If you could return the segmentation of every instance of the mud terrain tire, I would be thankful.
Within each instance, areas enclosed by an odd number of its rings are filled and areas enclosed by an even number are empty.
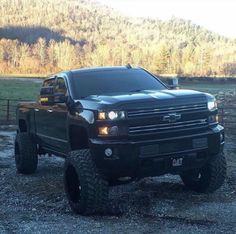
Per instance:
[[[36,146],[31,137],[30,134],[26,133],[18,133],[15,140],[15,159],[16,167],[18,172],[24,174],[32,174],[36,171],[38,163],[38,159],[37,150]]]
[[[105,211],[108,199],[108,183],[99,173],[96,167],[91,155],[90,150],[86,149],[87,150],[82,150],[72,151],[69,156],[65,161],[64,172],[64,185],[66,194],[72,211],[78,214],[86,215],[94,213],[102,213]]]
[[[220,154],[215,155],[213,159],[204,167],[198,170],[186,171],[183,175],[182,173],[181,178],[186,187],[194,191],[204,193],[211,193],[215,191],[220,188],[224,181],[226,177],[226,161],[225,157],[223,153],[218,153]]]

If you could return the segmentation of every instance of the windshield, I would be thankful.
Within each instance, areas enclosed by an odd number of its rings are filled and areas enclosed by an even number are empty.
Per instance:
[[[107,70],[86,72],[74,73],[72,80],[72,90],[74,98],[78,99],[92,95],[104,95],[114,93],[120,93],[137,92],[143,90],[162,90],[167,88],[163,84],[147,72],[141,69],[129,69],[119,70]]]

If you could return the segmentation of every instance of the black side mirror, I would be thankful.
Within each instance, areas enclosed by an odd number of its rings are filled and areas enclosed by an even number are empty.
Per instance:
[[[61,93],[58,93],[54,95],[54,103],[66,103],[68,98],[67,99],[67,95],[66,97],[65,95]]]
[[[66,103],[67,101],[67,96],[61,93],[54,93],[54,87],[42,87],[40,93],[40,101],[42,105],[53,105],[57,103]]]
[[[40,101],[42,105],[54,105],[54,88],[52,87],[42,87],[40,91],[40,96],[39,101]]]
[[[172,78],[168,80],[168,87],[171,89],[178,89],[179,87],[179,85],[178,78]]]

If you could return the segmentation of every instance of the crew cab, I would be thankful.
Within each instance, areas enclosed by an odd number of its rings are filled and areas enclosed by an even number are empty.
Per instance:
[[[226,174],[226,160],[223,152],[224,142],[224,129],[218,122],[216,99],[212,95],[192,90],[176,89],[171,89],[149,72],[142,68],[134,68],[130,66],[124,67],[108,67],[81,69],[61,72],[44,80],[37,102],[28,102],[20,103],[17,108],[17,118],[18,128],[15,143],[15,156],[16,166],[19,173],[30,174],[36,172],[39,155],[53,155],[65,158],[64,175],[64,184],[67,197],[73,211],[80,214],[89,214],[95,212],[102,212],[106,207],[108,196],[109,186],[125,183],[146,177],[163,175],[168,173],[180,175],[185,186],[195,191],[207,193],[215,191],[223,184]]]

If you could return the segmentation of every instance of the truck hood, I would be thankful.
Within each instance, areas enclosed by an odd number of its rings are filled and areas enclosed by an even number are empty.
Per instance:
[[[165,106],[172,106],[184,104],[202,103],[206,103],[209,96],[201,92],[190,90],[186,90],[180,89],[182,90],[163,90],[159,91],[147,90],[135,92],[127,93],[119,93],[103,95],[93,95],[89,96],[82,100],[78,100],[82,105],[87,107],[89,106],[93,109],[99,109],[97,108],[108,109],[112,108],[119,109],[129,109],[147,107],[145,108],[155,107],[156,105]]]

